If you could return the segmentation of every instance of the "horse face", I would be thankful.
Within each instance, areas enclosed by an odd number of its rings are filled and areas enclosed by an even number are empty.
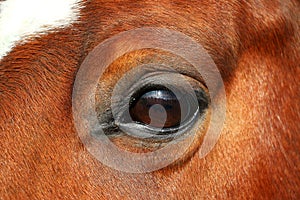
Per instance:
[[[164,197],[193,199],[208,198],[296,198],[300,196],[300,183],[299,170],[300,158],[299,127],[299,63],[299,2],[295,0],[283,1],[195,1],[186,2],[180,1],[121,1],[111,2],[94,0],[96,1],[67,1],[66,10],[59,9],[63,14],[53,20],[44,20],[29,34],[25,31],[7,45],[0,63],[0,100],[1,160],[0,197],[5,199],[66,197],[71,198],[123,198],[127,199],[164,198]],[[118,171],[104,165],[88,152],[76,132],[72,112],[72,90],[77,71],[91,51],[100,43],[122,32],[143,27],[162,27],[183,33],[204,47],[216,65],[221,75],[226,93],[226,117],[217,145],[203,158],[197,156],[207,126],[205,122],[200,127],[199,137],[181,158],[174,164],[154,172],[137,174]],[[140,64],[156,62],[174,66],[184,66],[187,77],[195,71],[181,59],[157,50],[146,49],[130,53],[113,62],[103,74],[99,82],[100,94],[111,94],[114,86],[129,70]],[[134,146],[141,140],[117,139],[113,141],[120,147],[125,144],[133,151],[144,152],[146,149]],[[103,95],[98,98],[98,110],[105,109],[105,102],[110,102],[110,95]],[[1,6],[0,22],[7,11]],[[108,54],[121,50],[116,48],[107,50]],[[5,34],[6,30],[1,29],[0,33]],[[3,5],[10,0],[0,3]]]

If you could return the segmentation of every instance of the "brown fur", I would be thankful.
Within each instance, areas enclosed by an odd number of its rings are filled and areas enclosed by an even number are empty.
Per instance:
[[[184,1],[99,1],[86,1],[80,22],[71,27],[33,40],[16,48],[0,62],[0,147],[2,151],[0,155],[0,199],[117,199],[204,199],[300,199],[300,172],[299,77],[300,33],[299,28],[300,4],[298,0],[276,0]],[[196,154],[182,165],[169,167],[156,172],[145,174],[129,174],[113,170],[101,164],[87,152],[76,133],[72,122],[71,101],[72,85],[77,71],[84,58],[98,43],[122,31],[145,26],[164,27],[180,31],[192,37],[204,46],[212,56],[223,76],[227,98],[227,117],[221,137],[214,149],[202,160]]]

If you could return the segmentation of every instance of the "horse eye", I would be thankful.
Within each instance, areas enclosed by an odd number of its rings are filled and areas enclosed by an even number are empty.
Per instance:
[[[183,123],[191,118],[198,110],[198,105],[193,104],[186,94],[182,94],[177,90],[176,95],[170,90],[168,88],[156,86],[157,87],[144,89],[139,91],[131,97],[129,108],[129,112],[130,116],[135,123],[146,125],[150,127],[157,128],[162,128],[166,129],[171,128],[177,128]]]
[[[130,115],[133,121],[147,125],[159,128],[166,128],[175,127],[180,125],[181,117],[181,113],[180,104],[176,96],[172,91],[166,90],[154,90],[143,93],[140,97],[135,98],[131,104],[129,109]]]

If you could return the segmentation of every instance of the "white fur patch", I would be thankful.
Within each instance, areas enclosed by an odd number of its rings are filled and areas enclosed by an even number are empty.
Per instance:
[[[47,33],[47,31],[53,30],[53,29],[65,27],[76,21],[78,18],[81,6],[80,5],[81,0],[7,0],[0,3],[0,60],[12,50],[16,45],[24,42],[32,37]]]

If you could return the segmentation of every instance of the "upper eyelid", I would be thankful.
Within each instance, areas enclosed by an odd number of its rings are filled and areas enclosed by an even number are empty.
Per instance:
[[[116,95],[114,95],[114,98],[110,100],[112,104],[117,105],[115,109],[117,116],[113,116],[112,113],[111,107],[109,107],[107,111],[106,111],[102,114],[100,114],[104,116],[100,118],[106,118],[105,122],[106,121],[115,117],[119,117],[121,112],[122,114],[126,109],[131,97],[134,93],[136,91],[143,87],[142,86],[136,83],[132,85],[130,84],[129,88],[127,87],[123,89],[124,91],[123,93]],[[149,74],[144,74],[144,76],[140,77],[139,80],[144,79],[144,81],[143,85],[150,84],[156,84],[151,81],[151,76],[159,74],[175,74],[174,70],[169,70],[165,69],[158,72],[153,73]],[[196,86],[190,82],[189,83],[194,89],[194,93],[198,91]],[[194,79],[194,81],[198,81],[198,80],[191,77],[188,77]],[[204,89],[202,86],[201,91],[202,92],[206,93],[202,90]],[[109,116],[104,117],[108,114],[106,113],[110,113]],[[201,84],[203,83],[197,82],[197,84]],[[182,74],[180,75],[187,76],[183,74]],[[178,87],[181,85],[177,85]],[[150,76],[150,81],[149,79]]]
[[[116,95],[115,95],[113,99],[111,100],[114,105],[118,105],[115,110],[117,115],[117,116],[114,117],[118,117],[118,114],[124,112],[125,109],[126,111],[127,105],[130,101],[130,99],[135,92],[135,91],[139,90],[144,86],[148,84],[156,85],[160,85],[159,84],[155,84],[151,78],[150,76],[150,80],[148,79],[150,75],[149,74],[145,77],[142,77],[138,80],[142,80],[144,81],[142,84],[142,85],[138,82],[132,85],[131,86],[130,88],[126,88],[124,89],[124,93]],[[158,73],[174,73],[175,75],[174,71],[161,71]],[[179,87],[180,87],[180,85],[176,85]]]

